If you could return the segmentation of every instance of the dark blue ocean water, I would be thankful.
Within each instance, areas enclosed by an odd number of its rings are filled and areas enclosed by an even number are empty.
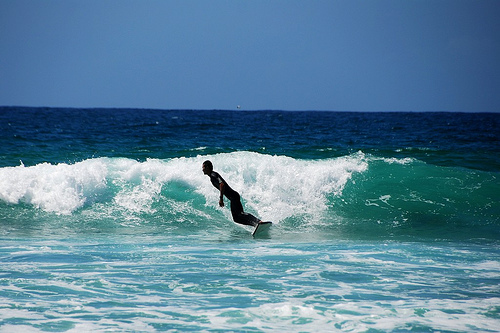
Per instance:
[[[4,108],[0,108],[0,331],[7,331],[261,331],[369,331],[373,332],[402,331],[495,332],[500,325],[500,114],[436,113],[376,113],[184,110]],[[218,208],[218,194],[201,171],[202,161],[211,159],[216,169],[241,196],[246,210],[274,223],[270,237],[253,240],[250,228],[232,223],[229,208]]]

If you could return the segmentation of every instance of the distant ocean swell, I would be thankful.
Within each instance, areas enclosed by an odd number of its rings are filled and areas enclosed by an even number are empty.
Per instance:
[[[206,159],[211,159],[215,167],[242,196],[246,210],[254,213],[266,220],[272,220],[283,235],[297,231],[329,237],[429,237],[435,239],[462,238],[500,240],[500,199],[497,191],[500,186],[500,181],[494,172],[431,165],[412,158],[381,158],[359,152],[350,155],[326,159],[307,160],[242,151],[237,152],[173,159],[151,159],[141,162],[127,158],[94,158],[71,164],[51,164],[45,163],[29,166],[4,167],[0,169],[0,206],[1,234],[41,230],[50,234],[62,230],[69,233],[142,231],[147,232],[177,232],[188,228],[192,231],[206,230],[208,222],[221,233],[228,224],[233,228],[229,209],[220,209],[217,204],[217,193],[201,170],[201,163]]]

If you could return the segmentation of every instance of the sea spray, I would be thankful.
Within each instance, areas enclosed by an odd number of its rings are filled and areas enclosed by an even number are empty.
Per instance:
[[[0,169],[0,199],[13,204],[21,202],[30,204],[47,212],[54,212],[60,214],[69,214],[84,205],[87,200],[95,197],[106,188],[107,166],[104,160],[89,160],[70,165],[63,163],[55,165],[44,163],[30,167],[21,166],[15,167],[8,167]]]

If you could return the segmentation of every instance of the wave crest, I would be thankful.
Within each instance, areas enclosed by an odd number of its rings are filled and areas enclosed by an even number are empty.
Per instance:
[[[306,213],[312,215],[326,209],[329,195],[339,195],[353,172],[361,172],[367,169],[367,165],[362,154],[327,160],[299,160],[284,156],[274,156],[248,152],[229,153],[165,160],[152,159],[141,162],[125,158],[103,158],[91,159],[72,164],[63,163],[55,165],[44,163],[29,167],[21,166],[0,169],[0,199],[11,204],[25,203],[47,212],[66,215],[71,214],[80,209],[104,202],[111,202],[117,207],[138,213],[155,213],[154,204],[164,195],[175,200],[185,199],[190,201],[193,195],[200,195],[204,197],[208,206],[216,206],[217,196],[207,177],[201,173],[201,165],[204,160],[211,159],[215,167],[234,189],[240,193],[248,209],[270,220],[278,221],[294,215]],[[175,190],[168,190],[175,182],[186,185]]]

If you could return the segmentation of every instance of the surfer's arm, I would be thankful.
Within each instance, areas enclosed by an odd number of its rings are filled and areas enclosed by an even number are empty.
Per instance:
[[[220,196],[219,203],[220,207],[224,207],[224,202],[223,198],[224,192],[224,183],[222,182],[221,181],[219,185],[220,191]]]

